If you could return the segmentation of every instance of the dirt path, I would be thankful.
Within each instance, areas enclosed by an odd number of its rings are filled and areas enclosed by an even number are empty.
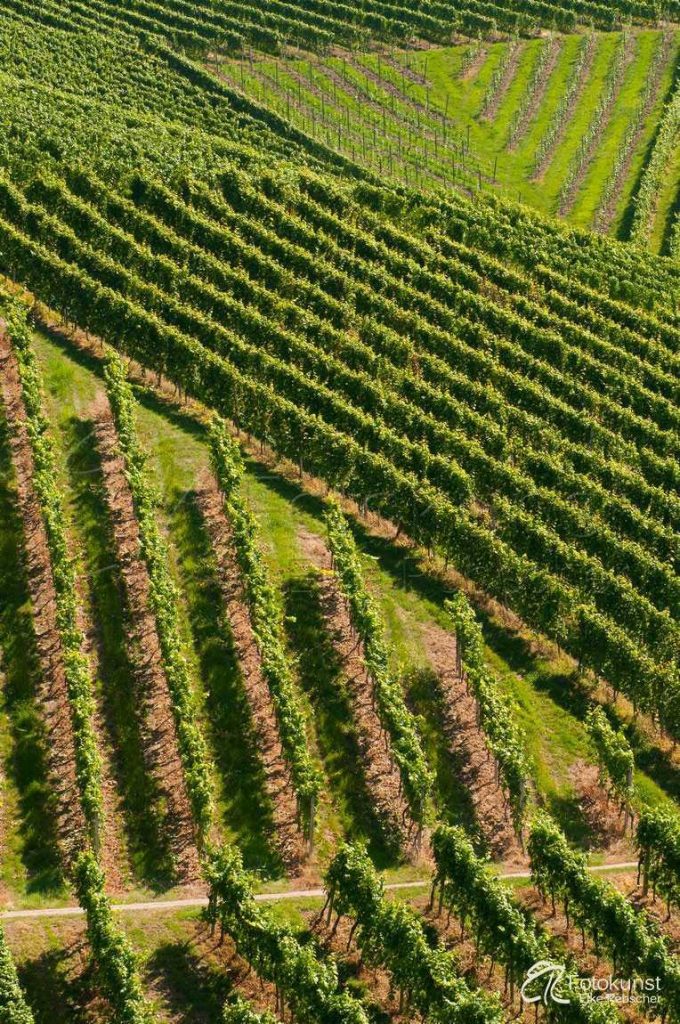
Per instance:
[[[460,76],[460,81],[469,81],[477,77],[487,58],[488,54],[488,49],[481,45],[468,62],[463,65]]]
[[[112,910],[117,913],[138,912],[159,912],[206,907],[208,903],[207,896],[194,896],[188,897],[180,897],[169,900],[157,900],[112,904]],[[82,916],[84,912],[80,906],[63,906],[50,908],[9,910],[0,913],[0,920]],[[282,891],[257,893],[254,898],[258,902],[274,902],[326,897],[326,891],[320,887],[312,888],[298,888]],[[384,884],[385,891],[394,891],[425,890],[429,893],[431,877],[416,880]],[[637,868],[637,861],[628,861],[619,863],[588,866],[589,871],[595,874],[616,871],[636,872]],[[528,880],[531,876],[528,870],[499,871],[498,877],[507,880],[524,879]]]
[[[18,509],[22,523],[25,541],[23,552],[31,598],[36,642],[41,668],[37,699],[49,739],[46,754],[51,785],[55,798],[57,832],[64,861],[67,867],[85,845],[87,832],[75,769],[75,748],[64,663],[64,654],[59,634],[55,588],[47,537],[37,496],[33,486],[34,462],[28,434],[18,366],[8,338],[0,320],[0,390],[10,429],[11,456],[17,483]]]
[[[299,828],[296,796],[290,771],[285,759],[271,694],[262,670],[262,665],[245,600],[232,540],[231,526],[225,514],[223,500],[214,481],[210,477],[197,493],[197,502],[219,566],[218,580],[232,634],[233,641],[242,674],[259,752],[265,772],[265,786],[272,803],[275,832],[274,840],[287,869],[296,868],[304,858],[304,840]]]
[[[148,572],[140,551],[140,538],[131,492],[125,476],[123,458],[118,454],[116,433],[108,406],[103,398],[92,411],[96,442],[101,461],[106,501],[110,516],[118,564],[124,588],[131,623],[129,636],[130,658],[134,669],[141,708],[147,767],[166,803],[170,845],[176,863],[178,876],[183,881],[195,881],[201,876],[190,804],[186,789],[167,681],[163,669],[162,657],[155,619],[150,603],[150,586]]]
[[[477,704],[456,670],[456,636],[433,624],[423,627],[422,636],[428,659],[438,678],[442,702],[443,729],[451,754],[463,764],[463,780],[469,790],[479,828],[493,855],[513,864],[526,864],[526,859],[515,836],[510,815],[506,807],[503,792],[496,780],[495,764],[487,749],[483,735],[477,722]]]
[[[348,683],[348,690],[367,789],[373,801],[377,817],[386,824],[389,832],[399,836],[402,847],[412,848],[418,829],[410,815],[407,803],[401,792],[400,774],[391,752],[389,739],[383,730],[373,700],[372,683],[366,671],[361,643],[353,635],[348,611],[339,591],[331,566],[331,555],[321,538],[302,527],[297,537],[301,555],[319,570],[319,587],[322,611]]]

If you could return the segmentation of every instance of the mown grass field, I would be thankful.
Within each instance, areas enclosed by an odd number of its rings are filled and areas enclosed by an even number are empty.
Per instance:
[[[552,38],[463,45],[414,51],[391,51],[324,57],[296,56],[274,59],[257,55],[240,61],[219,61],[219,71],[225,79],[336,149],[395,180],[435,187],[454,183],[492,191],[527,204],[549,215],[559,211],[559,195],[601,98],[622,35],[612,32],[596,34],[592,60],[543,174],[536,178],[537,154],[567,88],[584,41],[582,33],[558,38],[559,52],[553,64],[535,76],[541,52],[552,44]],[[626,170],[614,189],[613,212],[608,230],[618,238],[627,238],[635,198],[663,110],[675,84],[679,38],[673,30],[635,30],[629,42],[630,60],[611,109],[602,120],[595,149],[567,219],[579,227],[597,227],[599,212],[606,202],[606,186],[616,160],[625,152]],[[680,184],[675,164],[669,168],[650,243],[653,251],[665,251]],[[482,117],[485,100],[494,92],[494,82],[515,46],[519,49],[516,65],[491,117]],[[513,124],[523,106],[537,90],[541,99],[516,145],[509,147]],[[626,134],[636,120],[641,103],[647,105],[633,138]]]

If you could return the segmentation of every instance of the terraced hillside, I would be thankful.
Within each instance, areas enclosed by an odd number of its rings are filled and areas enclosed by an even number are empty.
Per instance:
[[[664,121],[672,117],[677,80],[679,34],[673,26],[663,29],[547,36],[540,39],[490,43],[484,41],[416,51],[390,49],[375,53],[346,52],[335,55],[210,61],[220,76],[236,88],[286,117],[311,135],[389,180],[415,187],[485,189],[566,218],[569,222],[651,246],[656,251],[671,252],[680,186],[675,159],[678,149],[676,122],[663,153],[654,157]],[[638,212],[639,194],[655,193],[654,206]],[[655,175],[661,184],[661,197],[646,179]]]
[[[12,1021],[241,1022],[496,1024],[523,1011],[534,962],[556,958],[571,1001],[554,1003],[545,1019],[592,1024],[680,1018],[677,903],[680,838],[678,501],[678,380],[680,265],[657,250],[674,247],[675,102],[671,97],[678,37],[647,4],[468,3],[455,25],[444,6],[270,4],[266,7],[77,0],[39,5],[0,0],[0,476],[0,893],[0,1016]],[[540,193],[544,212],[568,197],[575,227],[508,200],[543,103],[555,113],[583,46],[584,89],[607,130],[583,135],[583,162],[569,164],[570,121],[555,146],[566,175]],[[466,167],[451,189],[423,147],[476,88],[479,118],[457,126]],[[587,231],[594,180],[636,123],[608,228],[649,247]],[[304,92],[321,113],[352,107],[365,133],[361,152],[300,117]],[[616,1005],[588,995],[607,976],[660,978],[659,1000]],[[495,191],[469,173],[473,159],[491,158],[512,99],[516,116]],[[420,138],[419,180],[407,182],[383,146],[407,131]],[[650,82],[645,118],[623,115]],[[446,85],[448,60],[467,63]]]

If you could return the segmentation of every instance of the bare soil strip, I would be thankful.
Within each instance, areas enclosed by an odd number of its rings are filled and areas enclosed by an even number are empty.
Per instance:
[[[635,58],[636,51],[635,37],[629,37],[625,45],[625,52],[620,66],[617,72],[611,97],[603,111],[587,150],[582,156],[578,170],[566,194],[560,204],[559,213],[562,217],[569,213],[575,202],[579,191],[587,175],[589,169],[609,124],[628,70]]]
[[[591,840],[598,850],[613,858],[634,857],[636,853],[634,839],[635,819],[629,820],[615,798],[608,797],[606,788],[600,781],[598,767],[579,759],[570,767],[569,776],[578,799],[580,811],[589,829]]]
[[[493,121],[517,73],[520,61],[524,51],[524,46],[517,42],[509,44],[511,50],[506,64],[503,70],[501,77],[487,103],[485,99],[480,119],[484,121]]]
[[[468,81],[477,77],[487,58],[488,54],[488,49],[484,46],[480,46],[477,52],[462,70],[460,77],[462,81]]]
[[[272,803],[275,831],[274,840],[287,869],[296,868],[304,858],[304,840],[299,827],[296,796],[290,771],[284,755],[271,693],[262,670],[262,663],[245,600],[242,582],[233,545],[231,526],[224,510],[223,499],[211,477],[197,493],[197,502],[219,566],[218,580],[244,682],[258,749],[265,772],[265,786]]]
[[[586,42],[587,50],[585,59],[580,71],[577,84],[572,94],[569,102],[560,119],[560,124],[554,138],[539,165],[535,170],[531,178],[532,182],[541,181],[552,162],[553,158],[564,138],[590,77],[597,50],[595,39],[597,38],[593,33]]]
[[[116,433],[109,409],[102,401],[92,412],[96,442],[101,461],[106,501],[110,516],[117,558],[129,613],[129,637],[131,662],[134,668],[141,709],[147,766],[166,804],[170,844],[180,880],[194,881],[201,877],[193,821],[179,753],[176,731],[155,619],[150,602],[150,586],[147,568],[141,555],[139,531],[131,492],[125,476],[123,458],[118,454]]]
[[[23,553],[31,599],[36,643],[41,669],[37,698],[49,739],[46,755],[50,780],[55,798],[56,820],[59,843],[66,866],[70,865],[85,844],[87,833],[75,768],[75,749],[62,647],[57,618],[56,594],[47,537],[37,496],[33,486],[34,465],[18,367],[10,342],[0,321],[0,391],[10,429],[11,456],[16,478],[19,514],[22,522],[25,541]]]
[[[335,648],[341,661],[348,684],[348,690],[367,789],[372,797],[377,817],[386,823],[390,831],[398,835],[402,846],[406,848],[415,841],[418,829],[410,815],[407,803],[401,791],[401,783],[399,771],[392,755],[389,738],[382,728],[373,697],[373,684],[366,670],[362,644],[353,633],[348,609],[339,591],[331,566],[331,556],[323,541],[304,527],[298,533],[298,541],[302,555],[320,571],[319,582],[322,609]]]
[[[526,135],[544,100],[553,73],[557,65],[563,46],[563,38],[557,37],[545,45],[551,47],[545,64],[540,73],[538,80],[534,82],[530,99],[523,111],[519,120],[512,133],[512,138],[508,147],[509,151],[515,151]]]
[[[463,781],[469,790],[480,830],[493,855],[509,863],[526,864],[526,859],[515,836],[510,814],[501,788],[496,779],[496,767],[486,745],[479,725],[477,704],[456,669],[456,636],[433,624],[423,628],[422,636],[428,658],[438,678],[442,704],[443,730],[451,753],[463,766]]]
[[[617,170],[604,203],[596,212],[593,228],[601,233],[608,233],[615,218],[617,206],[635,154],[646,128],[646,123],[658,99],[664,74],[675,45],[675,35],[667,31],[663,37],[660,49],[652,64],[652,75],[650,79],[645,101],[639,115],[636,130],[628,141],[625,158]]]

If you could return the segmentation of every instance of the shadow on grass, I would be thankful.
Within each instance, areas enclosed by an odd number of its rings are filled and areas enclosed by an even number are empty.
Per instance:
[[[435,673],[428,668],[414,670],[405,674],[401,682],[410,707],[421,720],[420,732],[428,761],[436,774],[435,790],[437,815],[442,821],[463,826],[480,841],[474,807],[468,788],[461,782],[462,764],[458,756],[450,750],[442,728],[441,700]]]
[[[3,771],[17,789],[21,849],[19,855],[28,877],[27,886],[29,892],[58,892],[64,884],[57,839],[55,811],[46,760],[47,738],[36,698],[40,671],[24,565],[22,559],[23,531],[16,509],[16,496],[9,483],[12,473],[7,422],[0,414],[0,666],[4,675],[2,700],[7,717],[10,740],[8,748],[2,751]]]
[[[320,751],[335,803],[339,808],[345,832],[352,839],[366,839],[373,861],[380,870],[398,862],[398,853],[387,844],[380,824],[373,812],[371,798],[365,787],[356,733],[353,726],[351,709],[339,660],[328,631],[321,607],[318,583],[314,572],[287,581],[284,587],[286,621],[290,644],[299,661],[298,675],[313,708]]]
[[[146,973],[161,990],[172,1014],[172,1019],[180,1019],[186,1024],[213,1024],[221,1020],[225,1000],[234,992],[228,969],[216,962],[211,962],[197,954],[189,942],[166,942],[155,949],[146,965]]]
[[[73,947],[62,946],[50,949],[18,965],[19,979],[33,1013],[35,1024],[84,1024],[92,1019],[85,1007],[90,1000],[93,987],[93,979],[89,968],[72,978],[71,957],[80,950],[81,944],[78,940]]]
[[[123,799],[124,821],[135,871],[140,879],[155,889],[165,889],[173,881],[172,861],[164,829],[157,788],[146,768],[139,716],[139,702],[133,669],[129,659],[125,627],[127,612],[118,570],[100,466],[91,423],[73,418],[65,427],[68,448],[67,465],[81,544],[81,552],[88,576],[99,659],[99,685],[106,729],[108,733],[118,787]]]
[[[236,835],[247,867],[257,870],[269,877],[280,877],[284,868],[271,840],[274,828],[271,804],[266,793],[264,774],[256,747],[244,681],[234,648],[216,575],[217,570],[210,542],[194,495],[188,494],[183,501],[177,494],[171,514],[173,536],[178,548],[181,575],[193,640],[206,696],[207,730],[212,753],[221,776],[226,822]]]

